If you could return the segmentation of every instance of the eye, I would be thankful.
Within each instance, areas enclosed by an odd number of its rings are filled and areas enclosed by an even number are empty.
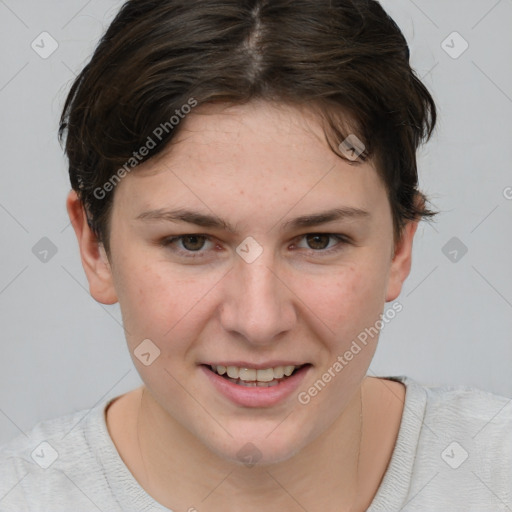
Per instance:
[[[194,258],[195,257],[202,257],[205,251],[200,251],[205,245],[206,240],[212,242],[209,236],[200,234],[187,234],[168,238],[162,241],[162,245],[171,248],[169,249],[181,256]],[[182,247],[176,247],[176,242],[181,242]]]
[[[215,245],[210,236],[202,234],[188,234],[166,238],[160,244],[180,256],[187,258],[201,258],[205,256],[209,249],[203,250],[208,242]],[[308,247],[297,245],[291,246],[301,249],[309,249],[310,252],[320,255],[329,254],[342,250],[344,246],[350,243],[350,239],[344,235],[327,233],[308,233],[297,238],[300,240],[304,239]],[[330,245],[330,241],[336,241],[338,242]]]
[[[308,247],[306,247],[317,253],[329,253],[336,252],[342,249],[349,241],[347,237],[343,235],[327,233],[309,233],[311,234],[306,234],[301,237],[307,243]],[[329,245],[329,239],[333,240],[337,240],[337,243],[333,245]],[[297,247],[302,248],[298,244]]]

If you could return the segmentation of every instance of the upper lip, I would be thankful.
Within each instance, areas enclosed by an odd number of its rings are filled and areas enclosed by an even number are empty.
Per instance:
[[[310,363],[297,362],[293,362],[281,360],[274,361],[270,361],[261,363],[248,362],[242,361],[219,362],[215,362],[201,363],[210,366],[223,366],[228,367],[230,366],[242,368],[260,369],[264,369],[275,368],[281,366],[293,366],[297,367],[305,365]]]

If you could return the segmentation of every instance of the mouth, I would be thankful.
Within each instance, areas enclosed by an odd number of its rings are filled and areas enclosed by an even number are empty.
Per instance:
[[[238,360],[238,367],[231,364],[200,364],[199,367],[206,378],[206,382],[218,393],[237,406],[253,408],[266,408],[276,406],[282,403],[286,403],[305,379],[313,365],[309,363],[305,364],[278,364],[281,362],[265,363],[258,368],[251,367],[243,362]]]
[[[244,366],[206,365],[202,365],[211,372],[234,384],[245,387],[270,387],[277,386],[289,378],[293,376],[304,367],[312,365],[307,363],[298,365],[282,365],[265,368],[249,368]]]

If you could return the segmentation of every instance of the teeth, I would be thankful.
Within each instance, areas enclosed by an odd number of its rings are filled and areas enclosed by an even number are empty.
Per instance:
[[[227,373],[228,377],[235,379],[238,379],[239,375],[239,368],[233,366],[229,366],[228,368],[227,366]]]
[[[260,382],[269,382],[273,380],[274,380],[274,370],[271,368],[267,369],[258,369],[256,373],[256,380]]]
[[[285,366],[284,369],[284,375],[289,376],[291,375],[295,368],[294,366]]]
[[[240,368],[238,371],[238,378],[239,378],[244,381],[255,381],[256,379],[257,374],[257,370],[253,369],[244,368]]]
[[[279,367],[273,369],[274,374],[274,378],[279,379],[284,377],[284,368],[283,366],[279,366]]]
[[[211,366],[211,369],[220,375],[224,375],[227,373],[228,377],[235,380],[239,379],[244,382],[256,385],[259,383],[269,383],[277,379],[281,379],[285,376],[287,377],[291,375],[296,368],[297,367],[291,365],[287,366],[281,366],[274,368],[262,369],[240,368],[232,366],[225,367],[225,366],[220,365],[218,366]]]

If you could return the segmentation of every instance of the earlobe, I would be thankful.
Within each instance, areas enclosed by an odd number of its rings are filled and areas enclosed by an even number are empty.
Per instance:
[[[413,241],[418,225],[419,221],[409,221],[404,227],[402,231],[402,236],[399,242],[396,244],[389,275],[385,302],[390,302],[394,300],[400,295],[403,284],[410,272],[412,261],[412,253]]]
[[[102,244],[98,240],[96,236],[90,228],[87,221],[85,210],[75,191],[73,189],[68,195],[66,203],[67,210],[78,241],[82,263],[85,272],[89,283],[90,292],[94,299],[103,304],[115,304],[118,300],[115,290],[111,267]]]

